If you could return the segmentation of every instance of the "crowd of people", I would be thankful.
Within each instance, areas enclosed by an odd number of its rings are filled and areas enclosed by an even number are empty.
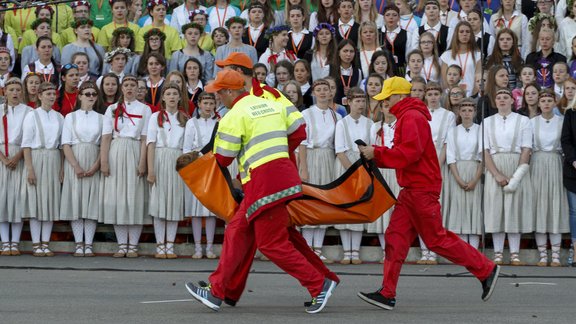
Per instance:
[[[495,262],[520,265],[521,234],[535,233],[540,266],[560,266],[561,234],[572,233],[572,243],[576,242],[576,58],[576,3],[564,0],[494,1],[491,15],[474,0],[373,1],[369,0],[280,0],[218,0],[207,3],[197,1],[90,0],[25,8],[8,8],[0,13],[0,87],[1,103],[0,230],[3,255],[18,255],[23,220],[29,221],[34,256],[52,256],[49,244],[53,221],[70,221],[76,243],[75,256],[94,256],[93,241],[97,223],[113,224],[119,249],[114,257],[136,257],[142,226],[153,223],[157,243],[156,258],[175,258],[174,243],[179,221],[191,216],[195,250],[192,258],[216,258],[213,248],[216,219],[188,190],[173,168],[178,155],[199,150],[209,142],[216,123],[228,111],[215,95],[202,91],[221,69],[234,68],[245,76],[247,89],[275,88],[283,93],[305,116],[307,137],[297,148],[301,180],[319,186],[333,181],[361,157],[355,139],[379,146],[393,147],[396,116],[374,96],[381,92],[384,80],[398,75],[412,83],[411,96],[421,99],[430,110],[432,134],[443,175],[441,202],[445,227],[476,248],[484,230],[493,240]],[[363,225],[338,225],[343,249],[342,264],[359,264],[362,232],[377,234],[383,251],[390,210],[374,223]],[[326,263],[334,262],[322,255],[326,226],[304,226],[301,230],[306,242]],[[380,170],[395,195],[400,190],[393,170]],[[421,240],[422,264],[437,264],[437,258]],[[503,260],[506,236],[511,260]],[[239,173],[236,162],[228,168],[232,175]],[[206,232],[206,248],[201,247],[203,225]]]

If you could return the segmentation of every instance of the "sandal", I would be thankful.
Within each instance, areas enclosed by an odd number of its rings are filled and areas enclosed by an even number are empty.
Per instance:
[[[493,260],[496,265],[502,265],[503,263],[503,253],[501,252],[495,252],[494,254],[494,258]]]
[[[93,257],[96,255],[93,252],[93,248],[91,244],[85,244],[84,256],[87,257]]]
[[[166,249],[165,254],[166,252],[166,258],[169,259],[175,259],[178,257],[174,252],[174,242],[167,242]]]
[[[362,261],[359,256],[359,251],[355,250],[352,251],[351,259],[351,263],[355,265],[363,264],[362,263]]]
[[[12,256],[20,256],[21,254],[19,250],[19,243],[15,242],[12,242],[10,252]]]
[[[126,257],[129,258],[136,258],[139,256],[138,253],[138,245],[128,245],[128,250],[126,254]]]
[[[83,243],[76,243],[76,250],[74,254],[72,255],[75,257],[84,257],[84,248]]]
[[[422,250],[422,254],[421,259],[416,262],[419,265],[424,265],[428,264],[428,259],[429,251],[427,250]]]
[[[562,266],[560,260],[560,246],[558,245],[553,245],[552,248],[552,261],[550,265],[552,267],[560,267]]]
[[[510,265],[515,266],[519,266],[524,265],[521,261],[519,257],[519,253],[511,253],[510,258]]]
[[[115,258],[122,258],[126,256],[127,250],[127,244],[119,244],[118,247],[118,252],[114,253],[113,256]]]
[[[344,251],[344,253],[343,257],[340,261],[340,264],[347,265],[351,264],[351,254],[353,254],[349,251]]]
[[[41,246],[44,253],[46,257],[53,257],[54,255],[54,254],[49,248],[49,242],[42,242],[42,244]]]
[[[548,264],[548,255],[546,250],[546,246],[545,245],[543,246],[538,246],[539,253],[540,255],[540,259],[538,263],[537,262],[537,266],[542,267],[546,267]]]
[[[40,243],[34,243],[32,248],[33,252],[33,256],[38,257],[44,257],[45,255],[44,251],[42,248]]]
[[[196,245],[195,249],[195,253],[192,255],[192,259],[202,259],[203,255],[202,253],[202,249],[201,245]]]
[[[2,246],[2,252],[0,254],[2,256],[9,256],[11,255],[10,248],[10,243],[3,243]]]
[[[166,252],[166,248],[165,244],[161,243],[158,243],[156,249],[156,254],[153,256],[157,259],[166,259],[167,257]]]

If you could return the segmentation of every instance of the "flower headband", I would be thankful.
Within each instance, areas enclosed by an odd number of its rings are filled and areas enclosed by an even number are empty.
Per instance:
[[[31,25],[32,30],[34,30],[38,28],[42,23],[46,23],[51,26],[51,20],[46,18],[39,18],[41,19],[36,19]]]
[[[152,28],[143,35],[145,36],[143,36],[146,41],[148,41],[150,37],[155,36],[161,37],[159,38],[163,41],[167,40],[166,39],[166,34],[161,31],[160,29],[156,28]]]
[[[191,28],[197,29],[201,32],[199,33],[202,34],[204,33],[204,27],[197,23],[195,23],[191,22],[193,23],[188,23],[182,26],[181,30],[184,35],[186,31],[187,30]]]
[[[160,5],[164,5],[167,9],[168,5],[168,4],[166,0],[151,0],[147,2],[147,7],[149,10],[153,10],[154,7]]]
[[[286,25],[280,25],[278,26],[277,26],[270,28],[267,30],[265,35],[266,39],[271,39],[272,36],[279,34],[283,31],[288,31],[291,29]]]
[[[105,55],[105,62],[107,63],[111,63],[113,59],[114,56],[119,55],[125,55],[128,59],[128,57],[131,53],[131,51],[129,49],[120,47],[118,47],[107,53]]]
[[[113,31],[112,35],[117,38],[118,37],[123,34],[125,34],[129,36],[133,39],[134,39],[134,31],[127,27],[119,27]]]
[[[43,9],[45,9],[49,10],[51,15],[55,14],[54,13],[54,9],[51,6],[47,5],[42,5],[44,6],[40,6],[36,8],[35,13],[38,17],[39,12]]]
[[[189,17],[191,21],[193,20],[195,16],[200,15],[202,15],[208,18],[208,16],[207,12],[201,9],[196,9],[194,10],[189,12]]]
[[[543,13],[536,13],[532,20],[531,18],[528,25],[528,30],[531,32],[535,29],[538,23],[544,20],[549,20],[551,25],[553,29],[557,28],[556,20],[554,16],[552,15],[547,14]]]
[[[75,8],[79,6],[86,6],[90,8],[91,8],[91,6],[90,2],[82,0],[83,1],[75,1],[71,3],[70,2],[70,7],[74,9]]]
[[[78,19],[73,22],[72,21],[71,27],[75,29],[80,28],[78,27],[86,25],[93,26],[93,21],[89,19],[85,18],[82,18]]]
[[[313,36],[316,37],[319,31],[323,29],[327,29],[331,32],[333,37],[335,37],[336,33],[336,32],[333,26],[327,23],[319,23],[315,28],[313,32]]]
[[[246,23],[246,20],[239,17],[234,16],[234,17],[229,18],[225,23],[226,28],[230,29],[231,24],[236,23],[238,23],[245,27]]]

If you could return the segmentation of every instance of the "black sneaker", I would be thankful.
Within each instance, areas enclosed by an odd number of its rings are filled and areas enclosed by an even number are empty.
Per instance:
[[[310,304],[311,305],[306,308],[306,312],[312,314],[317,313],[323,310],[332,294],[332,292],[337,285],[336,282],[326,278],[324,282],[322,290],[319,295],[313,298]]]
[[[235,307],[237,303],[237,301],[229,298],[225,296],[224,303],[230,306]],[[205,288],[210,286],[209,285],[209,284],[204,281],[199,281],[198,283],[199,287]]]
[[[199,301],[206,306],[215,311],[219,311],[222,300],[212,295],[210,290],[210,286],[206,287],[198,287],[191,283],[185,283],[186,288],[195,299]]]
[[[381,308],[388,310],[393,310],[395,306],[396,302],[396,298],[389,298],[385,297],[380,293],[381,289],[380,289],[375,292],[371,293],[367,293],[359,292],[357,295],[358,297],[368,303]]]
[[[500,270],[500,266],[496,265],[492,271],[489,277],[481,282],[483,291],[482,295],[482,299],[483,301],[487,301],[491,296],[493,292],[497,282]]]

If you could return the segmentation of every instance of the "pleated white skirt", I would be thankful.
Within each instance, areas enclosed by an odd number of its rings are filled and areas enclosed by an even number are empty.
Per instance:
[[[156,148],[154,170],[155,168],[156,182],[150,188],[150,194],[149,215],[170,221],[179,221],[183,220],[184,212],[184,189],[185,185],[175,168],[177,158],[181,155],[181,150],[169,148]]]
[[[22,180],[21,190],[22,194],[22,201],[24,208],[24,217],[29,218],[34,218],[40,221],[58,221],[59,217],[61,198],[61,185],[60,181],[61,161],[61,152],[57,149],[31,149],[32,164],[36,178],[36,185],[29,185],[27,179],[27,171],[25,171]]]
[[[482,232],[482,185],[479,180],[473,191],[465,191],[459,186],[451,172],[444,181],[449,183],[449,193],[444,195],[448,198],[450,213],[444,218],[446,230],[447,229],[457,234],[471,234],[480,235]],[[456,166],[461,179],[466,182],[471,181],[477,173],[477,169],[481,164],[477,161],[457,161]]]
[[[24,175],[24,161],[22,158],[14,170],[10,170],[4,165],[0,163],[0,222],[12,222],[17,223],[22,221],[23,213],[23,208],[21,198],[21,187],[23,184],[22,179]],[[10,158],[17,154],[22,149],[18,146],[14,145],[9,145],[8,149],[9,157]],[[2,144],[2,150],[4,148]]]

